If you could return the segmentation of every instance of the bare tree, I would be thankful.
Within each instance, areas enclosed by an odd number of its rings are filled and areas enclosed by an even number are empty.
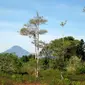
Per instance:
[[[39,26],[42,24],[44,24],[48,21],[42,17],[44,16],[39,16],[38,11],[37,14],[36,12],[37,16],[29,20],[29,23],[25,24],[23,28],[20,30],[20,34],[26,36],[30,36],[28,37],[33,38],[33,42],[31,43],[34,43],[35,47],[35,52],[36,66],[36,73],[35,71],[36,75],[35,73],[36,77],[38,77],[39,67],[38,69],[39,55],[39,50],[40,46],[39,35],[42,34],[46,33],[48,31],[44,29],[42,30],[41,31]]]

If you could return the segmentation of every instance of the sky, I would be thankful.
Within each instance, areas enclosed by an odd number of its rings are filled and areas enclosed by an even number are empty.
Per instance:
[[[48,43],[52,40],[62,37],[62,35],[67,36],[72,36],[77,39],[84,39],[85,41],[85,13],[83,12],[82,11],[85,6],[85,0],[0,0],[0,52],[2,52],[15,45],[21,46],[21,47],[25,49],[31,53],[34,53],[34,46],[31,42],[33,41],[29,37],[20,35],[19,32],[20,30],[23,26],[25,24],[32,18],[36,16],[36,11],[38,11],[40,15],[44,17],[44,18],[48,20],[49,21],[45,24],[40,26],[41,29],[45,29],[49,32],[47,34],[40,36],[40,40],[42,40]],[[60,26],[60,22],[67,20],[67,22],[65,26],[63,27]]]

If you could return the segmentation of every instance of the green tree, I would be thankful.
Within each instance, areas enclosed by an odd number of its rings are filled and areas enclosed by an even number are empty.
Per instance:
[[[23,62],[24,62],[24,63],[29,61],[28,58],[28,56],[23,56],[19,59]]]
[[[56,39],[52,41],[41,50],[41,54],[42,52],[44,57],[45,56],[51,57],[49,56],[54,56],[59,59],[60,57],[61,59],[64,54],[64,58],[66,59],[67,57],[68,59],[72,56],[77,54],[76,53],[77,45],[79,44],[79,40],[77,40],[70,36],[66,37],[64,37],[64,43],[62,46],[62,38]],[[63,55],[62,52],[64,49],[64,53]]]
[[[51,60],[47,57],[40,59],[40,67],[45,70],[49,68],[49,60]]]
[[[84,40],[82,39],[81,38],[79,45],[77,45],[77,51],[76,51],[78,56],[84,61],[85,61],[85,57],[84,46],[85,48],[84,44]]]

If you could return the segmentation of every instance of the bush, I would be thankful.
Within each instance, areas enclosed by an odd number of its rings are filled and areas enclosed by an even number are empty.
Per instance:
[[[85,62],[81,63],[81,64],[77,69],[77,74],[85,74]]]
[[[84,66],[80,66],[82,67],[78,68],[77,72],[78,71],[77,73],[80,74],[85,74],[85,67]]]
[[[50,69],[46,69],[48,70],[41,70],[39,73],[39,79],[41,82],[48,83],[50,84],[52,80],[54,82],[56,81],[54,80],[61,79],[60,72],[60,71],[56,69],[57,70]]]
[[[78,68],[81,66],[81,59],[80,59],[76,56],[72,56],[68,63],[66,68],[68,73],[73,74],[75,74],[76,73]]]
[[[23,76],[19,74],[13,74],[11,77],[14,81],[19,82],[23,82]]]
[[[23,66],[21,68],[21,72],[24,73],[28,73],[30,75],[35,75],[36,62],[35,59],[30,59],[29,62],[23,63]]]
[[[21,63],[16,55],[8,53],[4,53],[0,54],[0,71],[11,73],[15,72],[19,72],[20,68],[22,65],[22,63]]]

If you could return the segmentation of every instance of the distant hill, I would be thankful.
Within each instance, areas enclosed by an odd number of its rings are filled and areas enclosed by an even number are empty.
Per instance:
[[[4,52],[5,53],[15,53],[18,57],[22,57],[24,55],[29,55],[30,53],[21,47],[19,46],[14,46]]]

